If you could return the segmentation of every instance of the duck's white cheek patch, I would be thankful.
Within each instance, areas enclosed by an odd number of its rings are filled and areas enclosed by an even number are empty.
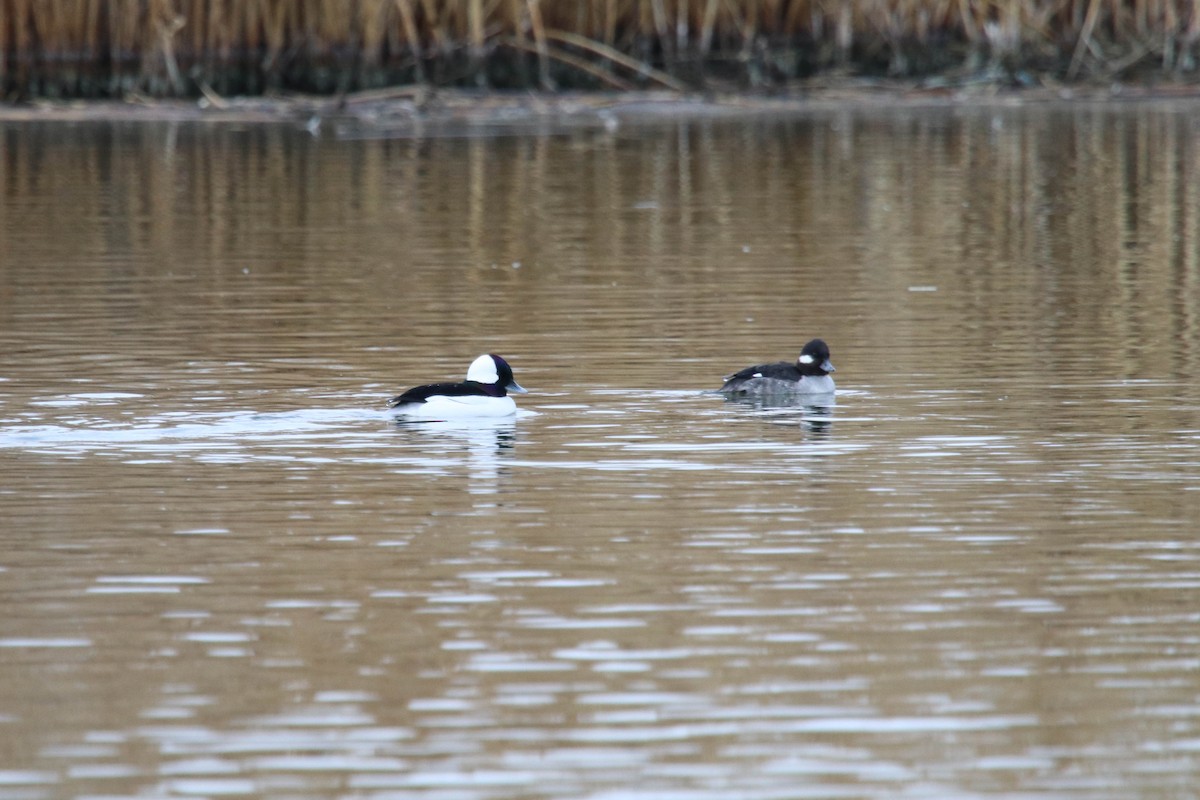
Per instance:
[[[814,358],[809,355],[805,354],[800,356],[798,360],[802,364],[808,365],[814,363]]]
[[[496,368],[495,363],[491,357],[485,355],[478,358],[472,363],[468,371],[467,380],[475,381],[481,383],[494,383],[498,381],[498,374]]]

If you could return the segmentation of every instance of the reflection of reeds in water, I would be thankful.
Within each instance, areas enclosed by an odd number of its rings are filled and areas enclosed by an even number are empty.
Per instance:
[[[343,91],[400,82],[510,86],[696,86],[721,80],[741,85],[768,85],[838,67],[866,73],[906,75],[961,68],[1038,69],[1066,77],[1114,77],[1146,66],[1172,73],[1192,70],[1200,31],[1200,4],[1193,0],[854,0],[291,0],[0,0],[0,79],[6,94],[89,95],[142,91],[157,94],[194,93],[210,86],[219,91],[260,91],[276,88]]]
[[[56,336],[86,339],[101,329],[121,343],[115,351],[184,367],[196,358],[247,361],[305,354],[345,358],[346,335],[380,345],[376,375],[397,377],[397,351],[447,359],[444,373],[452,377],[461,367],[451,354],[475,355],[479,329],[502,333],[517,351],[528,345],[574,364],[571,380],[608,380],[614,353],[655,353],[640,360],[658,369],[659,359],[713,357],[716,388],[732,337],[743,337],[742,360],[786,357],[793,343],[744,338],[809,325],[810,308],[832,341],[893,343],[896,354],[914,353],[921,370],[978,370],[980,354],[1022,354],[1035,387],[1058,379],[1057,368],[1094,369],[1097,381],[1126,377],[1112,349],[1138,348],[1137,376],[1200,375],[1200,143],[1192,114],[1142,105],[1053,109],[820,113],[814,120],[702,125],[618,135],[379,139],[331,144],[298,137],[290,126],[140,126],[93,129],[94,136],[66,126],[10,126],[0,161],[0,322],[8,330],[52,319]],[[960,362],[928,364],[919,348],[931,335],[963,334]],[[1087,358],[1048,363],[1047,342],[1087,341]],[[181,332],[148,342],[145,325]],[[943,317],[970,325],[930,334]],[[871,382],[858,367],[843,389]],[[248,371],[253,390],[278,387]],[[61,317],[45,317],[54,302],[72,310]],[[286,369],[275,373],[282,389],[295,385]],[[911,295],[911,286],[937,285],[937,293]],[[153,321],[127,326],[130,313]]]

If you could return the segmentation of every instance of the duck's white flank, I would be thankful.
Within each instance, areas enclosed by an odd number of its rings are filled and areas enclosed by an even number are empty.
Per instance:
[[[474,418],[501,418],[515,416],[517,407],[512,397],[460,396],[434,395],[422,403],[406,404],[394,408],[394,412],[407,418],[426,420],[454,420]]]

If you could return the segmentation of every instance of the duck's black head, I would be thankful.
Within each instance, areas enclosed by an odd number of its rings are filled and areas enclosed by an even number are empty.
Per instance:
[[[472,364],[467,376],[467,380],[490,385],[494,385],[506,391],[517,393],[527,393],[527,390],[522,387],[515,381],[511,367],[502,356],[491,354],[486,354],[478,357]]]
[[[826,343],[820,339],[814,339],[805,344],[797,360],[797,367],[803,375],[822,376],[835,372],[835,368],[830,360],[830,351]]]

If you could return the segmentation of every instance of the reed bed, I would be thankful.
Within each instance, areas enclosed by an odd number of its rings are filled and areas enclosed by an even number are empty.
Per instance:
[[[1105,80],[1156,75],[1187,79],[1195,72],[1200,25],[1200,0],[0,0],[0,85],[6,98],[41,96],[195,95],[201,92],[254,93],[276,90],[343,92],[407,83],[508,88],[767,87],[826,73],[905,77],[934,75],[999,79]]]

